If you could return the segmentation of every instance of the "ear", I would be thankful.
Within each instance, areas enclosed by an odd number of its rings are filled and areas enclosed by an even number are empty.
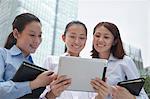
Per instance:
[[[20,35],[17,29],[15,28],[13,31],[13,36],[17,39],[19,36]]]
[[[62,40],[65,42],[66,37],[63,33],[62,38]]]

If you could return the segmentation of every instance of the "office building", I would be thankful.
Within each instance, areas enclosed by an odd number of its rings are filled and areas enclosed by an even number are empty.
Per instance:
[[[72,20],[76,20],[77,16],[78,1],[76,0],[0,0],[0,36],[1,34],[0,41],[0,47],[3,47],[6,39],[8,35],[12,30],[12,25],[11,27],[12,22],[17,15],[25,12],[29,12],[37,16],[38,16],[41,21],[42,25],[42,33],[43,31],[42,37],[43,39],[41,44],[36,52],[33,56],[36,63],[40,65],[41,65],[48,54],[57,55],[59,55],[63,53],[64,51],[64,44],[61,40],[61,34],[63,33],[65,26],[68,22]]]

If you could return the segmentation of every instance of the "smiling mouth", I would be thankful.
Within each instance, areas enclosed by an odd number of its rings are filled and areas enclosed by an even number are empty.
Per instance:
[[[106,45],[103,45],[97,44],[98,47],[104,47]]]
[[[39,47],[37,46],[31,46],[31,48],[36,49]]]
[[[80,46],[73,45],[71,46],[77,49],[81,48],[80,47]]]

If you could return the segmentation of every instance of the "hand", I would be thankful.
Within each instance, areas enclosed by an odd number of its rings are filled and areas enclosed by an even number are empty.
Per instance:
[[[51,90],[46,96],[47,97],[51,97],[53,94],[53,98],[55,95],[55,97],[60,96],[61,93],[70,86],[71,82],[71,80],[69,77],[68,79],[66,75],[62,75],[60,76],[50,84]]]
[[[30,82],[30,86],[32,90],[40,87],[44,87],[49,84],[55,79],[56,79],[57,76],[53,74],[52,73],[54,72],[46,71],[44,72],[39,75],[38,75],[36,79]]]
[[[98,94],[96,97],[96,99],[105,99],[108,95],[110,93],[110,89],[109,85],[105,82],[98,78],[96,78],[92,80],[91,83],[91,84],[94,89]]]
[[[126,88],[118,86],[112,86],[112,95],[113,99],[135,99],[135,96],[130,93]]]

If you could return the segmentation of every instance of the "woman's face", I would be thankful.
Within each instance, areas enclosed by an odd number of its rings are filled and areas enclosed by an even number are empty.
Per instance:
[[[93,40],[94,48],[95,48],[97,52],[101,54],[102,53],[110,53],[110,51],[114,41],[114,37],[112,33],[106,28],[104,26],[101,26],[97,27],[93,36]]]
[[[64,34],[63,36],[63,40],[65,43],[67,48],[67,52],[73,53],[74,54],[79,55],[79,54],[84,47],[85,47],[86,39],[87,39],[86,32],[85,28],[81,25],[79,24],[75,24],[71,25],[68,29],[65,36]]]
[[[38,22],[34,21],[26,25],[24,29],[21,33],[17,33],[16,40],[17,38],[17,42],[16,46],[17,46],[21,49],[25,56],[29,55],[30,53],[34,53],[40,44],[42,40],[41,37],[42,33],[41,28],[41,24]]]

